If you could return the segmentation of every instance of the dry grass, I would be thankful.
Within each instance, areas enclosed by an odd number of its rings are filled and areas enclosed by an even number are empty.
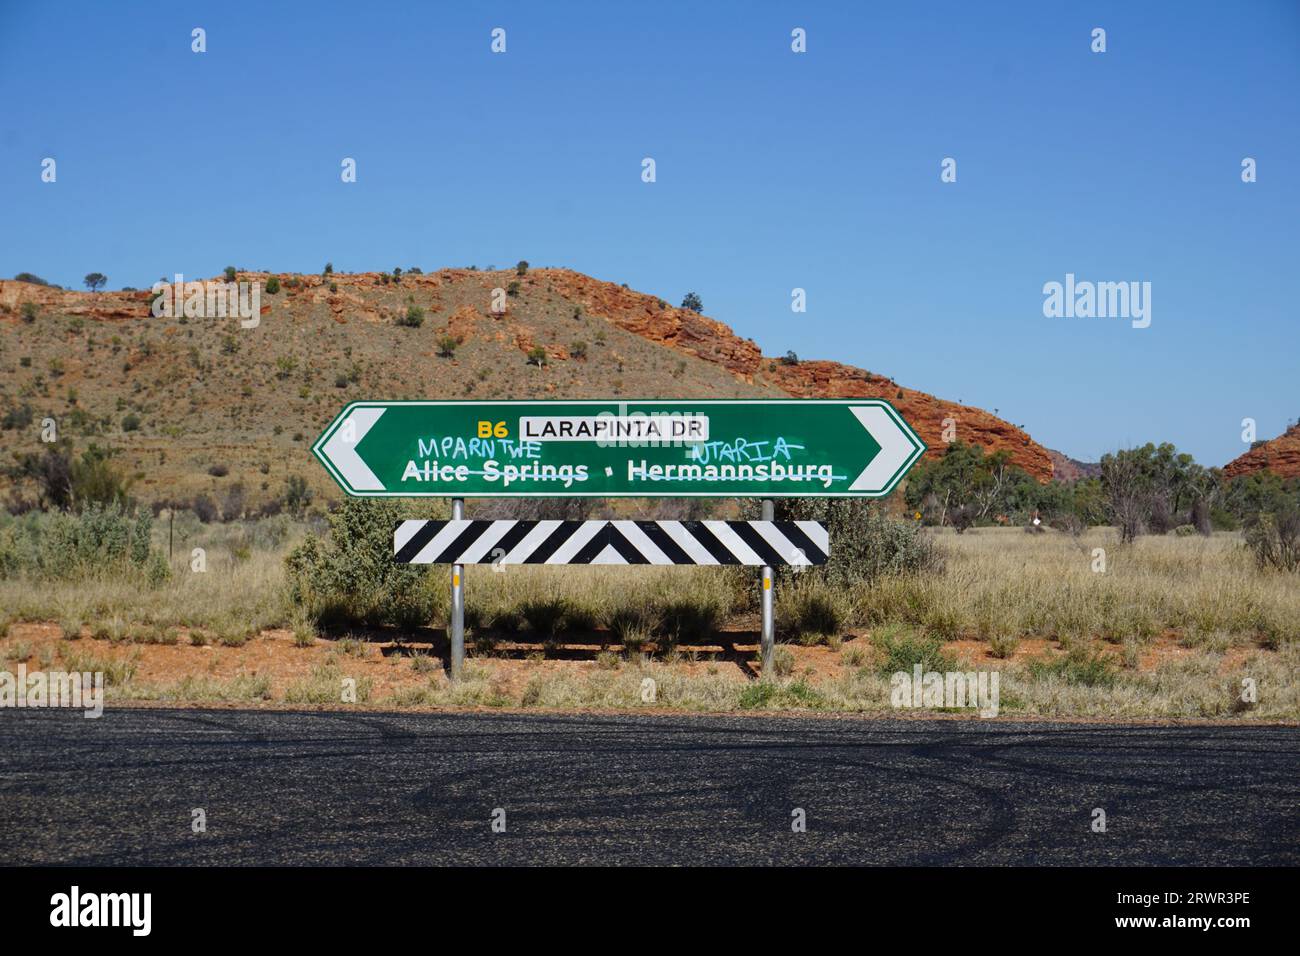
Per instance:
[[[214,555],[204,573],[190,571],[188,552],[172,561],[172,579],[157,588],[142,587],[139,582],[112,578],[32,581],[21,578],[0,580],[0,605],[12,619],[23,621],[63,621],[70,634],[83,623],[113,640],[131,639],[131,628],[152,626],[198,628],[236,640],[243,631],[250,634],[288,622],[292,611],[284,592],[283,556],[288,545],[271,550],[252,551],[247,558],[236,560]]]
[[[1300,587],[1295,576],[1256,569],[1237,534],[1218,534],[1213,537],[1147,537],[1122,547],[1112,529],[1095,529],[1077,540],[1063,534],[1025,535],[1017,529],[981,529],[961,535],[950,533],[938,535],[946,559],[943,573],[927,577],[886,579],[855,591],[856,618],[867,624],[912,623],[941,638],[972,637],[987,641],[999,636],[1048,638],[1067,642],[1097,637],[1120,645],[1126,638],[1143,642],[1172,629],[1192,636],[1222,635],[1238,643],[1256,642],[1273,649],[1300,638]],[[1093,571],[1094,549],[1105,550],[1105,572]]]
[[[942,571],[926,576],[888,578],[844,592],[831,592],[800,579],[779,604],[778,635],[795,643],[779,647],[780,668],[773,682],[757,681],[753,644],[757,623],[748,594],[737,591],[737,575],[718,568],[470,568],[466,579],[474,655],[460,684],[447,680],[440,620],[416,632],[316,636],[284,598],[283,555],[291,541],[214,561],[201,575],[176,562],[172,581],[154,590],[111,580],[75,582],[0,581],[3,619],[17,622],[0,644],[5,659],[109,672],[109,699],[281,706],[342,706],[343,678],[355,679],[357,706],[400,708],[479,707],[723,711],[775,709],[891,714],[889,674],[916,659],[1000,672],[1003,716],[1143,718],[1300,719],[1300,589],[1294,576],[1262,572],[1250,561],[1237,536],[1145,538],[1123,548],[1111,532],[1097,529],[1082,538],[984,529],[937,536],[946,558]],[[1259,687],[1257,704],[1240,700],[1245,678]],[[1106,549],[1106,572],[1093,571],[1093,548]]]

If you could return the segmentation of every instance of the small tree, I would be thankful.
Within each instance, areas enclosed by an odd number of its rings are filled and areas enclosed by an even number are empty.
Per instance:
[[[418,328],[423,324],[425,317],[425,311],[420,307],[412,303],[407,309],[404,315],[399,316],[397,324],[405,327]]]
[[[948,521],[958,534],[962,534],[974,524],[978,515],[976,508],[972,505],[969,504],[949,509],[947,516]]]
[[[333,275],[334,269],[332,262],[327,262],[324,267],[322,273],[323,276]]]
[[[525,260],[520,260],[516,267],[517,275],[521,276],[525,276],[529,269],[529,263]]]
[[[449,358],[453,357],[456,349],[459,344],[455,337],[449,334],[444,334],[437,339],[438,356]]]
[[[84,278],[84,283],[89,290],[93,292],[102,288],[107,283],[107,277],[101,273],[97,272],[88,273]]]
[[[791,350],[784,355],[780,359],[781,364],[789,366],[799,365],[799,359],[796,353]]]
[[[317,624],[324,627],[395,624],[402,627],[426,626],[439,611],[443,585],[421,565],[399,564],[392,560],[392,529],[399,519],[410,515],[409,505],[376,498],[346,499],[340,508],[329,515],[329,536],[309,535],[287,558],[285,564],[290,600]]]
[[[235,282],[237,275],[237,269],[232,265],[228,265],[224,270],[224,276],[227,282],[231,283]]]
[[[285,508],[295,517],[300,517],[313,500],[313,493],[308,486],[305,478],[297,475],[291,475],[286,480],[283,500]]]
[[[194,498],[189,510],[192,510],[201,523],[206,524],[211,523],[219,517],[218,507],[209,495],[201,493]]]
[[[1259,514],[1246,530],[1246,542],[1261,567],[1272,568],[1282,571],[1300,571],[1300,511],[1293,508],[1274,513]]]
[[[698,313],[702,313],[702,302],[699,296],[694,292],[688,292],[682,302],[681,308],[690,310]]]
[[[1108,496],[1112,517],[1124,543],[1132,542],[1145,531],[1150,512],[1151,497],[1147,489],[1139,463],[1133,453],[1102,456],[1102,482]]]
[[[573,358],[582,360],[586,358],[587,352],[587,344],[583,341],[574,341],[570,347],[570,353]]]
[[[511,281],[507,287],[507,294],[512,297],[517,297],[520,289],[520,283],[517,281]]]
[[[547,365],[548,357],[546,351],[542,346],[534,346],[527,354],[527,359],[529,364],[536,364],[539,368]]]
[[[280,289],[280,282],[277,276],[271,276],[266,280],[265,287],[265,291],[269,294],[273,295],[279,293]]]
[[[20,309],[22,320],[28,324],[34,323],[38,316],[38,308],[33,302],[22,302]]]

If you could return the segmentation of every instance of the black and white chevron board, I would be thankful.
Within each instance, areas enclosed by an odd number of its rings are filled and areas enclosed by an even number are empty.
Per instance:
[[[794,521],[478,520],[408,520],[397,523],[394,533],[394,552],[397,563],[420,564],[475,564],[726,565],[749,566],[824,565],[830,549],[826,526],[816,521]]]

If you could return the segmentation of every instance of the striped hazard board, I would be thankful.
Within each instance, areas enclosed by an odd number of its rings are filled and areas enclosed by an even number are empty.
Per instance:
[[[397,563],[432,564],[553,564],[745,565],[749,566],[818,565],[825,564],[829,551],[828,530],[818,521],[797,521],[471,520],[408,520],[397,523],[394,534],[394,552]]]

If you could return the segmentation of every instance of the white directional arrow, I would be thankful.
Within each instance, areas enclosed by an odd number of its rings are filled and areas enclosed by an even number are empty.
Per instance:
[[[923,447],[918,440],[881,406],[852,406],[850,410],[862,425],[880,446],[880,450],[867,467],[862,471],[849,488],[850,491],[876,490],[885,488],[909,461],[923,451]]]
[[[360,407],[352,411],[339,425],[321,448],[321,453],[351,488],[357,491],[382,491],[386,488],[356,452],[356,446],[387,409],[380,407]]]

